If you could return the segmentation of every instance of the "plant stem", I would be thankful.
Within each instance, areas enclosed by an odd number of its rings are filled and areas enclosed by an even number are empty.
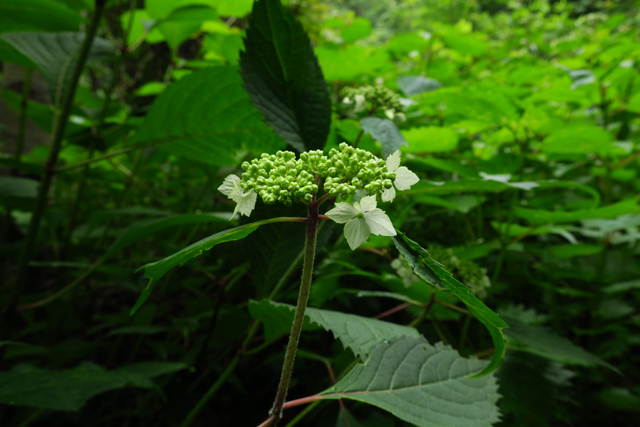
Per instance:
[[[194,420],[198,414],[213,396],[226,380],[228,376],[232,373],[236,366],[239,359],[239,355],[236,355],[231,362],[223,372],[218,379],[201,399],[198,403],[191,411],[188,415],[183,422],[180,427],[188,427]]]
[[[275,401],[270,413],[277,417],[276,424],[281,417],[291,376],[297,348],[300,337],[311,285],[316,245],[318,222],[318,208],[317,204],[313,203],[308,205],[308,215],[306,225],[306,235],[303,270],[300,291],[289,341],[286,351],[282,373]]]
[[[0,333],[3,337],[8,331],[7,324],[12,315],[12,308],[16,303],[19,296],[19,289],[23,287],[26,277],[28,265],[36,242],[41,220],[46,207],[49,190],[53,179],[54,169],[61,147],[79,79],[89,53],[104,9],[106,4],[106,0],[96,0],[94,12],[78,56],[69,84],[69,89],[63,102],[61,112],[57,117],[49,155],[47,159],[45,169],[40,184],[35,206],[23,248],[19,258],[15,279],[9,289],[6,305],[6,312],[4,324]]]
[[[18,136],[16,148],[15,159],[19,161],[22,155],[25,139],[26,129],[27,113],[28,105],[30,97],[30,88],[31,78],[33,70],[26,70],[24,79],[23,84],[23,90],[21,102],[21,106],[19,119],[19,123]]]
[[[321,400],[317,400],[312,403],[312,404],[308,406],[302,411],[292,420],[284,427],[293,427],[318,405],[323,401]]]

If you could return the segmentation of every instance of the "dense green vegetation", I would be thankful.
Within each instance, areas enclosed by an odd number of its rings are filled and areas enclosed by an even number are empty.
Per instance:
[[[640,1],[285,0],[0,0],[0,146],[1,317],[0,331],[0,426],[49,426],[514,426],[637,425],[640,421],[640,173]]]

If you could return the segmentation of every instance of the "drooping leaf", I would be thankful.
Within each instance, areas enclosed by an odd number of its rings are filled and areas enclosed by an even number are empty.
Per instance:
[[[247,224],[220,232],[199,241],[161,260],[141,266],[137,271],[144,269],[146,274],[143,276],[149,279],[149,283],[140,296],[131,310],[131,314],[134,314],[144,303],[149,297],[156,282],[174,267],[182,265],[206,251],[221,243],[243,239],[254,231],[260,226],[271,221],[267,220]]]
[[[194,160],[216,165],[230,165],[236,163],[234,155],[238,150],[247,149],[265,152],[274,152],[285,144],[262,120],[260,113],[250,102],[248,95],[242,87],[241,78],[233,68],[224,66],[204,69],[192,73],[172,84],[157,98],[139,129],[131,139],[131,143],[148,143],[166,151]]]
[[[470,292],[472,290],[454,278],[440,263],[433,259],[427,251],[397,229],[398,235],[391,238],[399,251],[410,252],[415,260],[415,265],[421,269],[425,268],[429,268],[446,288],[458,297],[467,307],[470,312],[487,328],[493,339],[495,350],[491,361],[479,375],[485,375],[494,371],[500,364],[506,349],[506,341],[503,334],[502,329],[510,326]]]
[[[407,145],[407,142],[402,134],[391,120],[374,117],[365,117],[360,123],[362,130],[369,134],[381,143],[383,150],[383,154],[384,158],[393,153],[401,147]]]
[[[440,279],[435,275],[433,271],[422,262],[419,254],[414,251],[404,239],[392,238],[393,242],[398,250],[403,256],[416,274],[426,282],[433,286],[442,289],[447,289]]]
[[[71,369],[60,371],[52,371],[24,365],[16,367],[10,371],[0,372],[0,403],[11,405],[25,406],[62,411],[77,411],[92,397],[105,391],[131,386],[146,388],[151,388],[154,384],[150,378],[185,369],[187,365],[180,363],[145,362],[126,366],[109,371],[97,365],[86,363]]]
[[[453,349],[440,343],[434,346],[430,345],[424,338],[401,338],[390,342],[381,343],[373,349],[368,360],[363,364],[359,364],[334,386],[319,395],[324,399],[351,399],[377,406],[392,413],[400,419],[422,427],[442,426],[453,427],[471,427],[490,426],[499,420],[499,413],[496,403],[499,398],[496,381],[492,374],[479,378],[468,378],[483,370],[487,363],[474,359],[464,359]]]
[[[344,347],[352,350],[355,355],[365,359],[377,344],[386,340],[390,340],[401,337],[411,337],[415,338],[420,336],[416,329],[379,320],[327,310],[307,308],[304,315],[309,321],[311,326],[317,325],[333,333],[335,338],[341,341]],[[264,322],[267,342],[289,333],[293,320],[295,307],[290,305],[278,303],[267,300],[263,300],[259,302],[250,301],[249,309],[253,317],[259,319]]]
[[[505,334],[508,338],[509,348],[536,354],[543,357],[563,363],[587,366],[593,366],[597,365],[604,366],[617,372],[618,370],[600,358],[567,340],[547,330],[541,326],[529,325],[511,317],[505,317],[509,324],[509,328],[505,330]]]
[[[69,32],[48,33],[30,32],[16,32],[0,36],[36,64],[44,76],[49,87],[50,95],[53,105],[59,107],[69,89],[69,82],[76,63],[80,48],[84,40],[85,34]],[[102,62],[111,58],[115,55],[115,48],[110,41],[100,38],[95,38],[87,60],[87,64]]]
[[[414,96],[426,92],[436,90],[442,87],[442,84],[436,80],[422,76],[410,75],[406,75],[397,77],[397,83],[401,90],[408,96]]]
[[[331,120],[331,102],[327,85],[309,39],[301,25],[290,11],[284,8],[279,0],[259,0],[254,3],[245,40],[245,51],[240,54],[241,73],[247,90],[251,96],[253,103],[264,115],[266,122],[292,147],[299,151],[323,149],[329,133]]]

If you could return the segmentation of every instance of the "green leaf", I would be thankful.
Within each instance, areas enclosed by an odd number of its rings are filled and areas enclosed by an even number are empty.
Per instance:
[[[599,127],[592,125],[572,125],[556,130],[546,137],[542,146],[543,151],[548,153],[569,154],[590,153],[607,154],[615,151],[616,147],[613,145],[614,139],[611,133]]]
[[[550,253],[554,256],[560,259],[570,259],[579,256],[585,256],[597,254],[601,252],[605,248],[601,245],[589,244],[564,244],[566,245],[561,245],[550,248]]]
[[[224,223],[228,222],[228,215],[224,214],[211,214],[203,213],[201,214],[186,214],[173,216],[134,223],[125,230],[119,237],[107,250],[102,256],[100,260],[104,261],[121,252],[126,247],[134,243],[139,241],[146,236],[154,234],[161,230],[171,227],[182,225],[203,223],[204,222],[215,222]]]
[[[636,113],[640,113],[640,92],[638,93],[637,93],[633,96],[630,99],[627,107],[628,111],[634,112]]]
[[[6,0],[0,0],[0,33],[10,32],[31,31],[78,31],[80,26],[85,20],[78,14],[59,1],[49,0],[30,0],[26,1]]]
[[[472,294],[470,288],[455,279],[449,272],[444,269],[442,265],[433,259],[427,251],[400,231],[396,229],[398,236],[391,237],[398,250],[410,251],[415,260],[415,264],[422,269],[426,267],[430,269],[445,287],[459,298],[467,307],[470,312],[487,328],[493,339],[495,350],[491,361],[478,376],[485,375],[497,369],[500,364],[506,349],[506,342],[502,330],[510,326],[480,300]]]
[[[455,150],[458,144],[458,138],[456,133],[452,130],[448,128],[438,127],[421,127],[409,129],[404,132],[408,145],[406,152],[419,153],[444,152]]]
[[[440,183],[421,181],[411,187],[411,189],[398,193],[398,197],[403,196],[420,194],[443,195],[470,192],[498,192],[506,190],[521,189],[527,190],[536,186],[538,184],[531,182],[502,182],[493,180],[471,179],[463,179],[456,181],[447,181]]]
[[[396,237],[392,237],[392,240],[398,250],[404,257],[408,263],[412,268],[418,277],[422,278],[426,282],[431,285],[440,289],[448,289],[442,282],[434,273],[434,272],[423,263],[420,258],[420,254],[416,253],[404,239],[400,239]]]
[[[640,289],[640,279],[638,280],[634,280],[616,283],[605,287],[601,290],[606,293],[616,293],[630,291],[636,289]]]
[[[397,83],[401,90],[408,96],[414,96],[419,94],[436,90],[444,86],[436,80],[422,76],[410,75],[405,75],[397,77]]]
[[[245,51],[240,54],[241,73],[247,90],[251,96],[253,102],[263,113],[267,123],[291,146],[299,151],[323,149],[329,134],[331,121],[331,102],[327,85],[309,39],[299,22],[295,18],[292,12],[284,8],[279,0],[259,0],[254,3],[245,40]]]
[[[234,156],[238,150],[249,149],[264,152],[273,152],[282,147],[283,143],[262,120],[260,112],[252,105],[246,92],[242,87],[241,78],[233,68],[222,66],[195,71],[172,84],[157,98],[139,129],[131,139],[130,144],[148,143],[166,151],[194,160],[216,165],[231,165],[237,162]]]
[[[593,209],[586,209],[571,211],[551,211],[539,209],[533,209],[518,207],[514,208],[514,214],[519,217],[533,224],[540,224],[570,222],[591,219],[595,219],[616,218],[623,215],[640,212],[640,206],[637,198],[631,198],[611,205]]]
[[[480,178],[477,172],[471,168],[454,161],[446,160],[433,157],[417,157],[413,156],[411,157],[407,157],[406,162],[412,164],[429,166],[430,167],[439,170],[457,174],[462,177],[471,178]]]
[[[71,369],[60,371],[52,371],[24,365],[16,367],[10,371],[0,372],[0,403],[11,405],[26,406],[38,408],[65,411],[78,411],[91,397],[106,391],[131,386],[146,388],[150,388],[154,386],[151,378],[185,369],[187,365],[180,363],[170,363],[148,362],[130,365],[117,369],[108,371],[97,365],[86,363]]]
[[[370,35],[372,31],[372,27],[371,23],[368,18],[362,17],[357,17],[350,25],[342,29],[340,35],[344,43],[352,43],[356,41],[364,38]]]
[[[341,381],[318,396],[324,399],[337,399],[346,398],[374,405],[388,411],[403,420],[421,427],[443,426],[452,427],[471,427],[490,426],[499,420],[499,412],[496,403],[499,398],[497,383],[492,374],[481,378],[467,378],[483,370],[486,363],[475,359],[464,359],[453,349],[440,343],[435,346],[430,345],[424,338],[402,338],[391,342],[385,342],[375,347],[366,363],[357,365]]]
[[[33,204],[33,199],[35,199],[38,192],[39,182],[33,179],[19,177],[1,176],[0,179],[0,205],[21,208],[31,209]]]
[[[383,119],[376,117],[366,117],[361,120],[360,123],[362,130],[369,134],[381,143],[383,150],[383,156],[385,159],[388,155],[392,154],[402,146],[406,146],[407,142],[394,123],[387,119]]]
[[[146,264],[135,271],[145,270],[144,277],[149,278],[149,283],[140,296],[132,309],[130,313],[133,314],[143,305],[150,295],[155,283],[174,267],[182,265],[206,251],[221,243],[243,239],[257,229],[259,226],[273,222],[280,222],[283,218],[275,218],[271,219],[247,224],[220,232],[203,239],[161,260],[151,263]]]
[[[317,47],[316,52],[326,80],[331,81],[352,81],[357,80],[359,76],[372,74],[382,69],[390,66],[388,55],[383,50],[370,48],[360,45],[353,45],[339,46],[331,44],[325,44]]]
[[[157,28],[164,36],[166,41],[172,50],[176,50],[185,41],[200,29],[204,21],[215,21],[217,18],[216,10],[205,6],[194,5],[190,5],[173,10],[166,18],[157,24]]]
[[[224,16],[234,16],[239,18],[247,15],[251,11],[254,0],[235,0],[231,1],[227,0],[212,0],[212,4],[214,4],[218,11],[219,15]]]
[[[268,294],[291,266],[294,261],[301,253],[304,247],[305,235],[305,227],[301,227],[300,224],[281,224],[277,227],[262,227],[247,240],[247,244],[254,249],[248,255],[252,269],[252,278],[259,296]]]
[[[308,307],[305,312],[305,318],[309,320],[310,327],[316,325],[333,333],[335,338],[341,341],[344,347],[352,350],[355,355],[365,359],[377,344],[385,340],[390,340],[401,337],[411,337],[415,338],[420,336],[416,329],[379,320],[327,310],[316,309]],[[267,300],[258,301],[250,301],[249,309],[252,316],[261,320],[265,326],[265,334],[268,342],[289,333],[293,322],[295,307],[290,305],[278,303]]]
[[[563,363],[587,366],[593,366],[597,365],[604,366],[614,371],[620,373],[617,369],[604,361],[600,358],[575,345],[568,340],[560,337],[540,326],[529,325],[511,317],[505,317],[509,323],[509,329],[505,329],[505,334],[508,338],[509,348],[536,354],[543,357]]]
[[[36,64],[44,76],[49,87],[50,95],[53,105],[59,108],[69,89],[69,83],[80,49],[85,37],[84,33],[61,32],[57,33],[17,32],[0,36]],[[102,62],[115,56],[115,48],[110,41],[95,37],[87,60],[87,64]]]

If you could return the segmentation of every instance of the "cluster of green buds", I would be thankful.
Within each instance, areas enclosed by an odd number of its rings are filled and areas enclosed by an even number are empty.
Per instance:
[[[326,156],[320,150],[304,152],[297,159],[294,153],[286,151],[280,151],[275,154],[263,154],[258,158],[245,162],[241,166],[244,171],[241,177],[232,174],[226,177],[223,183],[218,189],[237,204],[233,216],[237,213],[248,216],[254,208],[258,195],[266,204],[272,204],[277,201],[289,206],[296,202],[308,204],[339,197],[345,200],[361,191],[363,196],[352,204],[343,202],[337,203],[334,208],[326,212],[326,216],[338,223],[345,224],[345,236],[352,250],[367,240],[370,234],[389,236],[396,235],[395,229],[387,215],[377,207],[377,196],[388,202],[393,200],[397,190],[404,191],[419,181],[419,178],[405,167],[400,166],[400,152],[396,151],[384,161],[367,151],[353,147],[345,143],[341,143],[338,149],[331,149]],[[320,190],[324,193],[321,198],[315,199]]]
[[[325,178],[323,190],[333,196],[341,195],[344,200],[361,188],[365,190],[370,194],[380,195],[386,190],[392,188],[397,173],[388,171],[385,161],[364,150],[352,147],[343,142],[337,150],[332,148],[329,152],[329,167],[319,171],[319,176]],[[306,154],[302,153],[301,158]]]
[[[404,114],[404,107],[400,101],[399,95],[385,87],[381,86],[365,86],[358,88],[346,88],[342,91],[343,99],[343,103],[350,105],[354,104],[354,112],[366,111],[368,104],[372,110],[380,108],[384,111],[385,115],[390,119],[398,118],[400,121],[404,121],[406,118]]]
[[[408,288],[415,283],[422,281],[414,272],[413,268],[409,264],[404,257],[405,256],[400,255],[399,258],[395,259],[391,262],[391,267],[395,270],[397,275],[402,279],[404,286]]]
[[[491,283],[486,270],[473,261],[469,260],[460,260],[454,255],[452,250],[444,248],[440,246],[429,246],[428,251],[432,257],[442,264],[449,271],[459,278],[464,283],[471,288],[473,293],[480,298],[486,297],[486,289],[491,286]]]

